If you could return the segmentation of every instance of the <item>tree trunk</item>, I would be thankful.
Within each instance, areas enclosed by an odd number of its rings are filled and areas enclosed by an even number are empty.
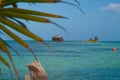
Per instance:
[[[31,78],[31,79],[30,78],[30,76],[29,78],[26,74],[25,79],[26,80],[44,80],[48,80],[47,74],[46,73],[39,61],[35,60],[37,61],[35,61],[31,64],[27,64],[27,68],[28,67],[30,72]]]

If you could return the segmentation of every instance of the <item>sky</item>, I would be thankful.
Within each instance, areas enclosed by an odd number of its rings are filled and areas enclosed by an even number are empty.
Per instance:
[[[42,4],[29,5],[27,4],[20,4],[19,7],[29,9],[46,12],[61,15],[66,17],[69,19],[64,19],[48,18],[52,21],[60,25],[67,30],[67,33],[63,30],[56,26],[56,25],[48,23],[47,24],[43,23],[31,22],[25,22],[30,30],[34,33],[39,36],[45,40],[51,40],[52,38],[52,36],[59,35],[63,37],[65,41],[66,40],[76,40],[80,41],[83,40],[87,40],[96,36],[101,40],[99,41],[120,41],[120,4],[120,0],[77,0],[81,3],[80,4],[79,6],[74,0],[62,0],[66,2],[71,2],[78,5],[85,13],[84,15],[77,7],[63,3],[47,4],[48,3]],[[19,36],[21,36],[25,39],[30,39],[26,37],[21,35]]]

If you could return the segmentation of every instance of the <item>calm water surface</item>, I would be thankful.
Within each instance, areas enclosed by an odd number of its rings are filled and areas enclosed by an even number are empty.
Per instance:
[[[33,41],[27,41],[37,56],[47,73],[49,80],[120,80],[120,42],[100,42],[96,43],[78,42],[74,41],[64,42],[47,42],[54,52],[53,54],[51,51],[51,49],[42,43],[38,43]],[[19,71],[20,76],[22,80],[24,80],[24,75],[29,73],[29,72],[26,66],[27,63],[31,63],[35,60],[30,51],[26,49],[25,49],[14,42],[12,41],[8,41],[21,55],[23,57],[19,57],[11,50],[12,55],[16,66]],[[0,65],[2,68],[3,73],[6,80],[10,80],[10,77],[8,68],[1,63],[0,64]],[[111,49],[114,47],[118,48],[116,52],[113,52]],[[8,58],[5,53],[0,52],[0,54],[4,56],[6,59]],[[14,77],[14,74],[13,75]]]

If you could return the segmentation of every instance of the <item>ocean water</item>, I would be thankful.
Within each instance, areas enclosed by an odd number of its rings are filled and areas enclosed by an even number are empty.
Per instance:
[[[32,48],[35,53],[37,57],[40,61],[46,72],[49,80],[120,80],[120,42],[114,41],[115,42],[109,41],[105,41],[94,43],[82,42],[76,41],[58,42],[49,42],[48,40],[47,44],[50,46],[48,48],[45,44],[32,41],[27,41],[27,42],[31,48]],[[19,74],[21,78],[21,80],[24,80],[24,75],[29,74],[29,71],[27,67],[26,68],[26,64],[31,63],[35,60],[30,51],[22,47],[15,42],[13,41],[8,41],[8,43],[14,47],[20,54],[22,57],[17,56],[14,51],[11,50],[11,53],[14,60],[16,66],[19,72]],[[11,76],[10,76],[8,68],[1,63],[0,62],[0,66],[4,75],[5,80],[10,80]],[[1,55],[8,60],[8,58],[6,54],[0,51],[0,55]],[[113,46],[114,47],[117,48],[116,52],[112,51]],[[15,77],[14,72],[13,75],[14,79]],[[53,49],[50,49],[51,48]]]

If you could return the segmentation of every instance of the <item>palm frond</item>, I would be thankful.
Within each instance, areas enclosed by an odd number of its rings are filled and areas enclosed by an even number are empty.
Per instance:
[[[0,29],[2,30],[11,37],[20,44],[25,47],[29,46],[26,44],[28,43],[26,43],[20,38],[12,32],[2,25],[0,23]]]
[[[61,26],[61,27],[55,24],[55,22],[53,22],[50,20],[46,18],[39,17],[30,15],[17,13],[16,12],[6,11],[2,11],[4,12],[0,12],[0,15],[5,16],[12,17],[21,18],[22,19],[34,21],[44,23],[50,23],[54,24],[58,27],[65,31],[67,30],[65,29]]]
[[[0,37],[0,42],[1,46],[0,44],[0,50],[1,50],[6,53],[11,63],[14,70],[15,74],[18,79],[19,80],[20,80],[20,78],[17,70],[14,64],[11,54],[8,49],[6,45],[2,39]]]
[[[27,29],[27,26],[21,21],[19,19],[30,21],[33,21],[43,23],[48,23],[56,25],[58,27],[63,30],[67,32],[67,30],[58,24],[52,21],[48,18],[62,18],[69,19],[65,17],[60,15],[54,14],[43,12],[31,10],[26,9],[22,9],[18,7],[18,3],[31,3],[29,4],[38,3],[56,3],[58,2],[67,4],[77,7],[82,13],[86,13],[77,5],[79,5],[81,4],[77,1],[79,0],[73,0],[78,4],[69,3],[71,2],[66,2],[62,0],[0,0],[0,31],[1,29],[0,34],[1,32],[1,31],[8,35],[9,36],[18,43],[22,46],[26,48],[30,51],[32,52],[32,54],[37,61],[37,58],[34,52],[24,40],[9,29],[10,27],[13,31],[14,30],[34,40],[39,42],[43,42],[45,44],[52,50],[46,42],[40,37],[36,35]],[[4,52],[5,52],[9,59],[11,63],[14,70],[14,72],[18,80],[20,80],[20,78],[17,70],[14,64],[11,54],[9,50],[9,48],[16,52],[16,53],[19,57],[21,55],[13,48],[12,47],[12,46],[8,44],[0,37],[0,50]],[[2,61],[4,65],[5,65],[9,68],[10,72],[11,75],[12,73],[12,71],[11,71],[9,63],[5,60],[3,56],[0,55],[0,61]]]
[[[18,8],[7,8],[3,9],[0,9],[2,11],[9,11],[18,13],[30,15],[41,16],[49,17],[56,18],[66,18],[66,17],[54,14],[47,13],[38,11],[30,10]]]
[[[10,45],[5,41],[3,39],[4,42],[7,46],[8,47],[12,50],[19,56],[22,58],[22,57],[18,51],[16,50]]]
[[[9,18],[13,20],[15,20],[13,21],[18,23],[16,24],[18,24],[22,27],[28,30],[27,26],[22,22],[21,21],[17,19],[12,17],[7,17]]]
[[[0,7],[8,6],[9,5],[13,5],[13,4],[22,2],[23,4],[23,2],[28,3],[54,3],[62,1],[60,0],[3,0],[2,5],[1,3]]]
[[[45,18],[42,18],[34,16],[23,14],[18,13],[14,12],[6,11],[2,11],[1,13],[0,11],[0,15],[3,16],[14,17],[23,19],[28,20],[39,22],[46,23],[50,23],[51,21]]]
[[[25,35],[37,41],[42,42],[44,40],[41,38],[29,31],[24,28],[20,27],[21,26],[9,20],[4,18],[0,18],[0,22],[1,22],[6,25],[15,30],[23,34],[24,35]],[[26,46],[27,48],[27,45]]]

